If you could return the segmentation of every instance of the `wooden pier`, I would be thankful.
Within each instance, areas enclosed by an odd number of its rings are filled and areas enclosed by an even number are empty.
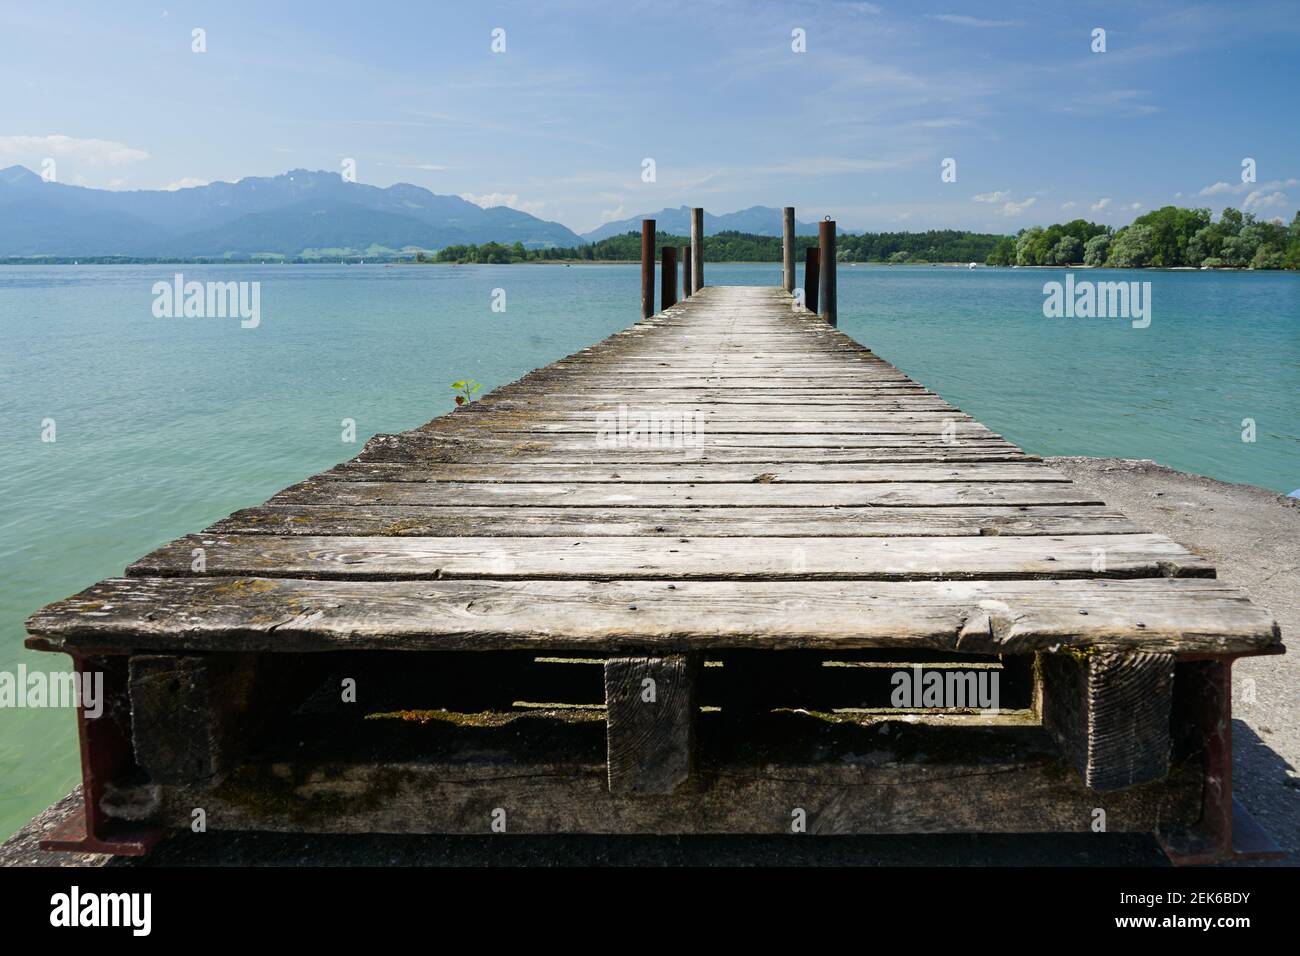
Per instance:
[[[138,854],[203,807],[208,829],[482,833],[888,833],[1098,831],[1155,832],[1174,860],[1200,863],[1271,848],[1231,798],[1230,665],[1237,656],[1282,652],[1277,624],[1193,552],[1141,528],[794,302],[786,287],[695,287],[696,292],[609,338],[404,434],[375,436],[359,456],[142,558],[127,570],[31,617],[29,647],[72,654],[79,669],[104,671],[115,696],[105,718],[80,721],[88,814],[50,846]],[[997,674],[999,706],[897,704],[898,674],[928,671]],[[689,290],[703,278],[699,242],[680,256]],[[822,295],[834,295],[834,253],[820,261]],[[787,252],[783,285],[794,284],[793,250]]]

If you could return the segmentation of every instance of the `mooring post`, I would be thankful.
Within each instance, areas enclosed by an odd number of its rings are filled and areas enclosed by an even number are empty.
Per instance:
[[[783,212],[783,287],[787,293],[792,293],[795,286],[795,212],[794,207],[784,207]]]
[[[691,245],[693,262],[692,271],[692,292],[699,291],[704,287],[704,263],[703,208],[692,208],[691,215]]]
[[[641,318],[650,318],[654,313],[655,231],[656,221],[652,219],[644,219],[642,223],[641,264]]]
[[[692,247],[688,244],[680,247],[680,258],[682,269],[682,300],[689,298],[692,293],[692,274],[691,251]]]
[[[819,250],[815,247],[809,247],[806,251],[804,291],[804,304],[807,309],[813,312],[817,312],[818,306],[819,264]]]
[[[675,246],[663,246],[661,254],[661,310],[665,310],[676,304],[676,291],[677,277],[676,258],[677,250]]]
[[[821,304],[820,315],[832,326],[837,326],[836,289],[836,222],[828,219],[819,223],[819,271],[820,275],[819,290]]]

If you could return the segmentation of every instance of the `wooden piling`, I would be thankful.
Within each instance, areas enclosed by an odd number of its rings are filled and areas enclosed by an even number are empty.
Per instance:
[[[836,223],[832,220],[823,220],[819,225],[819,292],[821,304],[820,315],[832,326],[837,326],[836,289]]]
[[[684,300],[690,297],[692,293],[692,274],[691,251],[692,247],[688,244],[680,247],[680,258],[682,274],[682,299]]]
[[[792,293],[795,286],[795,212],[794,207],[784,207],[783,212],[783,287],[787,293]]]
[[[654,314],[655,234],[656,221],[652,219],[644,219],[642,223],[641,264],[641,318],[648,318]]]
[[[704,263],[703,208],[692,208],[691,215],[691,246],[693,262],[692,269],[692,292],[698,291],[704,287]]]
[[[676,304],[677,268],[677,250],[675,246],[664,246],[661,253],[661,310],[665,310]]]
[[[818,309],[818,290],[820,274],[819,253],[818,248],[810,247],[806,251],[804,291],[804,302],[806,309],[816,313]]]

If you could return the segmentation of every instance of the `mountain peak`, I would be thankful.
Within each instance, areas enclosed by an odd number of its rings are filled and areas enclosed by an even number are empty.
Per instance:
[[[14,165],[0,170],[0,184],[15,186],[27,186],[39,184],[43,181],[40,176],[21,165]]]

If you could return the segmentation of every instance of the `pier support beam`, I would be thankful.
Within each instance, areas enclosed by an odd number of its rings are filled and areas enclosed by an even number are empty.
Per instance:
[[[704,287],[704,230],[703,209],[698,207],[691,210],[691,248],[693,261],[692,266],[692,292],[698,291]]]
[[[820,271],[819,256],[819,249],[810,246],[806,251],[804,291],[804,304],[806,308],[814,313],[818,311],[818,299]]]
[[[692,282],[692,255],[691,251],[692,247],[688,244],[680,247],[680,253],[679,258],[681,263],[682,273],[682,300],[689,298],[693,291]]]
[[[642,319],[651,317],[655,313],[654,303],[655,239],[656,221],[652,219],[642,220],[641,261],[641,315]]]
[[[662,248],[661,275],[661,310],[665,310],[676,304],[677,276],[677,250],[675,246],[666,246]]]
[[[693,766],[697,708],[696,680],[700,662],[698,655],[676,654],[659,657],[632,657],[610,658],[604,663],[607,715],[607,755],[609,792],[617,794],[671,794],[687,781]]]
[[[1040,654],[1039,665],[1042,681],[1042,722],[1080,774],[1085,787],[1099,791],[1115,790],[1164,778],[1169,773],[1171,745],[1171,706],[1174,677],[1174,655],[1163,653],[1099,653],[1083,656],[1063,652]]]
[[[795,286],[795,212],[794,207],[784,207],[783,212],[783,287],[787,293],[792,293]]]
[[[819,290],[821,307],[820,314],[832,326],[837,326],[836,281],[836,223],[831,220],[825,220],[819,223],[819,271],[820,275]]]

